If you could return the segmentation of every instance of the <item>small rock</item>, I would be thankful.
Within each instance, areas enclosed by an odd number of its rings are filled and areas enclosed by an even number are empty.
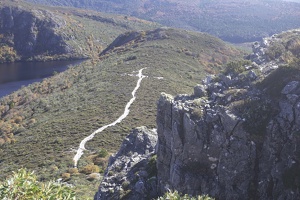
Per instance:
[[[294,104],[295,103],[296,103],[299,98],[299,96],[295,94],[288,94],[286,95],[290,103]]]
[[[196,97],[200,97],[199,98],[207,95],[207,93],[203,85],[198,85],[194,87],[194,94]]]
[[[251,70],[250,72],[249,70],[249,74],[248,72],[247,76],[250,80],[254,80],[258,77],[257,76],[255,72]]]
[[[207,77],[202,81],[204,85],[206,85],[210,84],[215,76],[213,75],[207,75],[209,76],[205,76]]]
[[[291,93],[299,86],[299,82],[297,81],[294,81],[290,82],[285,86],[281,92],[281,93],[286,95]]]
[[[144,194],[145,192],[145,185],[143,181],[141,180],[140,180],[135,184],[135,188],[134,186],[136,192],[140,194]]]

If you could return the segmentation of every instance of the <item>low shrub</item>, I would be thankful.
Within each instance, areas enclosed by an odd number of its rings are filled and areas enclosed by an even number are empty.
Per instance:
[[[89,164],[84,167],[83,168],[80,172],[85,174],[98,173],[100,172],[100,170],[99,166],[93,164]]]
[[[166,193],[165,194],[163,197],[160,197],[156,200],[214,200],[214,199],[208,196],[207,195],[203,196],[192,197],[186,194],[184,195],[183,196],[178,193],[178,191],[173,191],[175,192],[170,191]]]
[[[18,172],[13,172],[12,176],[8,178],[2,183],[0,183],[0,199],[18,199],[22,200],[33,199],[46,200],[50,199],[61,200],[68,200],[75,199],[75,193],[71,188],[61,184],[51,181],[46,183],[38,182],[36,177],[33,172],[29,172],[22,168],[17,171]]]

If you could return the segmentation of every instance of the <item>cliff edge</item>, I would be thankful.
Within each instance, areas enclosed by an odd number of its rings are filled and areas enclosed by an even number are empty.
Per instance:
[[[46,58],[59,59],[63,57],[72,57],[73,49],[71,46],[67,45],[63,36],[59,31],[60,28],[66,26],[66,21],[61,18],[50,11],[37,9],[29,10],[21,6],[4,5],[0,7],[0,33],[1,53],[0,62],[11,62],[21,60],[42,60]]]
[[[299,141],[300,125],[300,78],[299,63],[295,61],[290,63],[285,62],[283,54],[286,54],[291,44],[295,45],[299,32],[295,30],[294,33],[289,32],[269,38],[253,45],[254,53],[249,57],[256,62],[245,64],[231,64],[224,73],[217,76],[208,76],[201,85],[196,86],[193,95],[181,95],[174,97],[163,93],[158,103],[157,123],[158,141],[157,147],[158,189],[162,195],[169,189],[193,195],[207,194],[218,199],[299,199],[300,167],[299,159],[300,151]],[[272,48],[279,47],[285,43],[286,50],[276,54],[272,54]],[[289,54],[298,55],[291,52]]]

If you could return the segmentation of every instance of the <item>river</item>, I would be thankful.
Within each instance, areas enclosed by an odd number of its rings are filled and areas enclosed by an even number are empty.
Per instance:
[[[9,94],[19,89],[23,86],[26,86],[32,83],[41,81],[44,78],[52,76],[54,72],[61,72],[66,70],[70,65],[74,65],[78,64],[83,61],[62,61],[40,62],[26,62],[10,63],[0,64],[0,98]]]

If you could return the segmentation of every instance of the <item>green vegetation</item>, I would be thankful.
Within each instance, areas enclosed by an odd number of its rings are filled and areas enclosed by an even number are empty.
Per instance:
[[[0,63],[11,62],[15,62],[13,61],[17,60],[17,54],[15,50],[11,47],[8,46],[4,44],[2,45],[0,42]]]
[[[269,47],[267,52],[266,53],[269,57],[272,60],[276,59],[292,65],[298,65],[299,63],[300,49],[300,31],[296,30],[291,30],[293,31],[288,31],[278,35],[276,40],[270,44],[270,47]]]
[[[97,60],[98,54],[120,34],[126,31],[133,30],[147,30],[159,27],[158,24],[139,19],[132,17],[128,17],[124,20],[124,16],[114,15],[101,13],[94,11],[80,10],[75,8],[71,9],[58,7],[52,7],[33,5],[23,1],[18,1],[2,0],[0,6],[0,10],[3,15],[0,19],[0,23],[12,23],[11,27],[0,26],[0,63],[5,62],[24,61],[39,61],[60,60],[90,58]],[[5,21],[7,17],[15,21],[12,22]],[[19,24],[18,17],[22,18],[22,25]],[[7,9],[14,10],[10,13],[6,12]],[[17,32],[22,30],[23,34]],[[33,23],[28,22],[33,21]],[[46,41],[51,40],[51,42]]]
[[[23,168],[15,172],[14,171],[12,176],[8,178],[4,182],[0,182],[0,198],[2,199],[13,200],[11,199],[28,200],[30,199],[35,200],[70,200],[75,199],[75,193],[72,188],[69,187],[62,184],[51,181],[46,183],[41,182],[37,181],[37,177],[33,172],[29,172]]]
[[[193,197],[186,194],[184,195],[179,194],[178,191],[173,191],[175,192],[170,191],[164,194],[164,196],[157,199],[158,200],[215,200],[207,195],[203,196],[201,196]]]
[[[98,152],[98,157],[103,158],[107,157],[109,153],[108,153],[106,149],[100,149],[99,154]]]
[[[246,70],[245,66],[250,65],[251,65],[251,61],[247,60],[241,60],[237,61],[232,61],[227,64],[225,70],[224,69],[224,74],[227,74],[232,73],[236,75],[241,73],[245,71],[246,71]]]
[[[157,169],[156,165],[157,161],[157,155],[153,155],[149,160],[148,165],[147,163],[147,167],[146,169],[148,174],[148,178],[149,176],[150,178],[156,176],[157,174]]]

